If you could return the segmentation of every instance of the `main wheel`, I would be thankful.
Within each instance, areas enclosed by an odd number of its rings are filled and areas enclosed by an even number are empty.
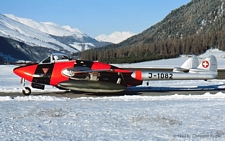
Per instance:
[[[29,87],[25,87],[22,91],[23,94],[27,96],[29,96],[31,93],[31,89]],[[25,90],[24,91],[24,89],[25,89]]]

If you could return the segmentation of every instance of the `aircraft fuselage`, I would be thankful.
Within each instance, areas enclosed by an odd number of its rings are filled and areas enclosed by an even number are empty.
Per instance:
[[[23,86],[23,93],[29,93],[32,91],[28,88],[24,87],[25,83],[24,80],[30,81],[33,88],[44,89],[44,85],[51,85],[57,87],[61,89],[81,91],[90,92],[107,92],[107,93],[124,91],[127,87],[141,85],[143,81],[158,80],[204,80],[216,78],[217,74],[217,61],[215,56],[210,56],[204,60],[196,68],[198,61],[196,57],[190,58],[184,63],[183,67],[179,68],[174,68],[174,70],[170,72],[165,72],[145,70],[138,70],[124,69],[108,64],[100,62],[79,60],[72,60],[65,56],[61,54],[60,60],[58,56],[51,55],[38,64],[34,64],[25,66],[18,67],[14,69],[14,73],[21,77],[23,81],[21,81]]]

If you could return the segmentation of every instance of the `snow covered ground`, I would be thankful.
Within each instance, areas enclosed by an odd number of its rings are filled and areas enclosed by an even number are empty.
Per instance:
[[[207,93],[204,95],[196,96],[192,95],[186,96],[179,95],[169,96],[125,96],[117,97],[95,98],[82,98],[74,99],[60,98],[41,96],[17,97],[13,99],[10,97],[0,97],[0,107],[1,111],[0,116],[0,140],[155,140],[159,141],[170,140],[225,140],[225,124],[224,120],[225,116],[225,93],[217,93],[215,96]]]
[[[179,95],[179,91],[171,96],[130,96],[108,97],[85,97],[73,99],[52,97],[48,96],[19,96],[15,97],[5,96],[0,96],[0,140],[157,140],[161,141],[168,140],[225,140],[225,90],[214,94],[207,92],[203,95],[196,95],[192,92],[188,95]],[[14,75],[12,71],[15,66],[0,66],[0,92],[20,92],[20,78]],[[210,82],[194,81],[153,81],[149,84],[153,87],[177,87],[186,86],[191,87],[213,85],[219,85],[223,86],[224,82],[220,80]],[[135,67],[152,66],[150,67],[159,66],[163,67],[166,66],[170,67],[169,63],[175,66],[180,66],[188,58],[182,57],[181,58],[147,62],[135,64]],[[216,55],[219,63],[219,68],[225,68],[225,60],[223,56],[224,52],[212,50],[208,52]],[[58,91],[56,88],[48,87],[46,91]],[[167,63],[164,66],[159,64],[163,61]],[[182,63],[179,61],[183,59]],[[129,64],[124,65],[128,66]]]

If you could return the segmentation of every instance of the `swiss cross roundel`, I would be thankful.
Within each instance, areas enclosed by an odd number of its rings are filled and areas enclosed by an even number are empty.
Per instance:
[[[209,62],[206,60],[205,59],[202,63],[202,65],[204,68],[208,68],[209,66]]]

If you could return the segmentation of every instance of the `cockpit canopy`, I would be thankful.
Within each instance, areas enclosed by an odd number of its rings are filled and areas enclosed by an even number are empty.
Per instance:
[[[52,54],[46,58],[44,60],[40,62],[41,64],[46,63],[50,63],[64,61],[69,60],[67,61],[71,60],[71,57],[68,57],[67,55],[60,53],[54,53]]]

